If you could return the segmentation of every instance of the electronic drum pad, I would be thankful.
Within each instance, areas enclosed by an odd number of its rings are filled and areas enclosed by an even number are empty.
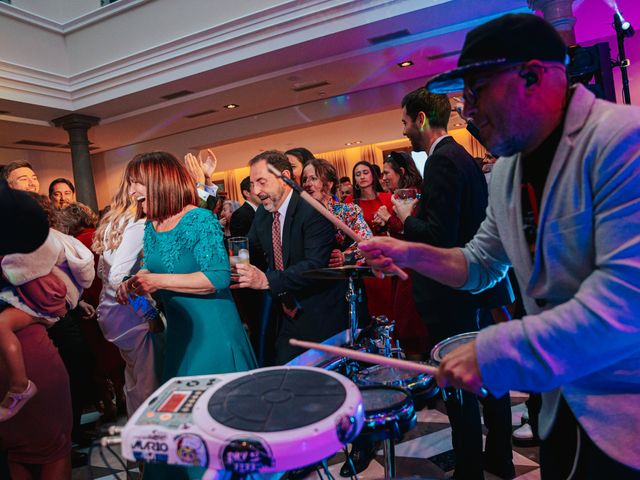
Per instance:
[[[241,476],[259,473],[282,472],[315,463],[332,455],[356,437],[362,428],[364,419],[362,397],[357,386],[346,378],[336,373],[311,367],[273,367],[238,373],[173,378],[160,387],[132,416],[122,431],[122,453],[129,460],[178,465],[206,467],[209,472],[224,470]]]

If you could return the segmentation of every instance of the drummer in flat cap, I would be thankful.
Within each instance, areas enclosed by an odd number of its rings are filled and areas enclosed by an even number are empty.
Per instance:
[[[508,268],[513,265],[528,314],[520,320],[492,326],[479,332],[475,341],[459,347],[444,358],[437,377],[440,385],[458,387],[478,393],[484,385],[496,397],[514,389],[544,393],[540,422],[542,478],[640,478],[640,314],[640,109],[599,100],[581,84],[569,86],[566,70],[566,47],[557,32],[541,18],[527,14],[510,14],[481,25],[468,33],[456,69],[432,78],[425,87],[433,93],[463,92],[465,116],[475,124],[487,149],[499,158],[492,171],[487,216],[474,238],[463,248],[448,249],[378,237],[360,244],[370,264],[383,272],[393,262],[402,267],[407,266],[439,282],[475,293],[487,289],[505,276]]]

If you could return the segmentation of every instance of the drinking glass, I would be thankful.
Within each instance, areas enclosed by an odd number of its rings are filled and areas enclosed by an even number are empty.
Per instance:
[[[247,237],[231,237],[228,241],[229,254],[230,264],[232,268],[239,264],[250,264],[249,241]]]
[[[394,193],[397,198],[405,203],[410,203],[417,198],[417,190],[414,188],[407,188],[405,189],[396,189]]]

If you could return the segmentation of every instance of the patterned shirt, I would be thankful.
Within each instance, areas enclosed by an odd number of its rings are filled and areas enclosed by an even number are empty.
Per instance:
[[[327,205],[328,210],[345,223],[357,234],[365,239],[369,239],[373,237],[372,231],[367,224],[363,216],[361,208],[358,205],[350,203],[341,203],[331,198]],[[350,240],[341,230],[336,230],[335,238],[338,245],[345,255],[355,253],[357,265],[365,262],[355,243],[351,242],[345,248],[344,244]]]

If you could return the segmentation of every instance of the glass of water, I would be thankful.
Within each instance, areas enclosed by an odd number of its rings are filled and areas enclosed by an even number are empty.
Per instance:
[[[228,241],[229,254],[230,264],[232,268],[239,264],[250,264],[249,241],[247,237],[231,237]]]

